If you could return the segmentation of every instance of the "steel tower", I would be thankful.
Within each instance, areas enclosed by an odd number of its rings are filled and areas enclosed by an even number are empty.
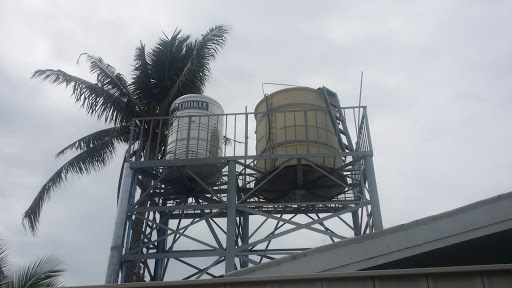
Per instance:
[[[297,150],[273,155],[257,155],[254,149],[255,112],[230,113],[214,115],[223,119],[225,136],[223,154],[216,157],[195,157],[191,154],[181,159],[168,160],[173,152],[152,153],[154,147],[166,144],[171,117],[134,119],[119,192],[117,213],[105,283],[119,283],[135,281],[160,281],[166,279],[185,279],[213,277],[322,245],[383,229],[373,162],[373,153],[366,106],[341,107],[337,95],[323,86],[320,90],[325,100],[325,108],[281,112],[277,111],[266,112],[282,119],[295,119],[295,115],[303,114],[307,125],[308,121],[318,121],[318,115],[328,115],[327,123],[335,129],[340,148],[338,152],[320,153],[309,147],[317,138],[306,130],[305,153],[297,154]],[[326,169],[311,159],[326,159],[331,157],[343,157],[343,164],[335,169]],[[263,171],[254,164],[258,161],[277,161],[278,165],[271,171]],[[336,191],[328,197],[320,197],[311,190]],[[193,138],[191,124],[188,120],[188,135]],[[281,196],[274,199],[268,198],[269,192]],[[357,136],[353,142],[351,135]]]

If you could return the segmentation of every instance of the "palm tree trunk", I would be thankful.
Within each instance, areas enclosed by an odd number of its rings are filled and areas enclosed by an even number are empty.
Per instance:
[[[148,216],[148,212],[136,212],[132,225],[130,240],[130,250],[144,244],[143,238],[145,233],[145,220]],[[140,260],[129,260],[127,263],[127,267],[125,275],[124,283],[141,282],[147,281],[150,279],[144,279],[143,267]],[[149,149],[146,160],[151,160],[159,158],[159,143],[153,139],[150,139],[148,147]],[[154,183],[151,179],[143,178],[137,183],[140,183],[140,188],[142,194]],[[145,198],[136,208],[145,208],[149,206],[149,199]],[[137,254],[143,254],[143,249],[137,252]],[[149,129],[153,129],[152,124]]]
[[[134,248],[141,245],[141,240],[143,239],[144,231],[144,226],[145,222],[144,219],[147,215],[146,216],[147,212],[135,212],[135,219],[133,220],[131,233],[130,240],[130,249]],[[127,267],[125,275],[124,283],[141,282],[145,282],[144,276],[141,272],[142,267],[139,260],[129,260],[127,263]],[[149,203],[149,199],[144,199],[137,207],[139,208],[148,207]],[[147,185],[143,185],[149,183],[143,183],[142,187],[150,187]],[[142,250],[137,253],[138,254],[142,253]],[[147,182],[147,180],[142,180],[143,182]]]

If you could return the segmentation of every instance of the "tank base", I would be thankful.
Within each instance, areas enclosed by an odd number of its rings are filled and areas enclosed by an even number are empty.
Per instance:
[[[172,187],[172,190],[166,190],[169,196],[172,198],[179,196],[188,196],[204,194],[205,189],[203,185],[204,184],[211,187],[216,186],[219,181],[222,177],[222,171],[224,167],[223,165],[205,165],[201,166],[182,166],[181,169],[177,167],[169,167],[165,172],[166,175],[159,181],[167,187]],[[141,170],[140,173],[144,174],[148,177],[152,177],[156,180],[159,176],[159,175]],[[184,171],[188,170],[193,173],[195,177]]]
[[[297,165],[291,165],[283,168],[275,175],[263,184],[255,193],[267,201],[288,203],[297,202],[320,202],[329,200],[345,192],[345,188],[337,182],[312,166],[302,164],[303,184],[299,187],[297,179]],[[327,174],[331,175],[346,185],[347,181],[343,173],[327,167],[321,167]],[[274,172],[270,171],[264,176],[255,181],[255,186],[257,186]]]

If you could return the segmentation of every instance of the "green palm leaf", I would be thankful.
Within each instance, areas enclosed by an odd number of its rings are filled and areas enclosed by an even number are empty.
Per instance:
[[[0,287],[5,288],[26,288],[53,287],[61,286],[60,276],[64,271],[61,267],[62,263],[60,260],[54,257],[45,257],[37,259],[28,265],[17,270],[12,275],[8,266],[8,256],[6,244],[0,239]]]
[[[142,54],[138,55],[137,59],[144,59],[148,65],[146,70],[150,73],[139,75],[137,69],[135,69],[134,80],[134,88],[139,88],[135,85],[142,75],[142,79],[146,79],[148,75],[152,84],[152,92],[143,95],[148,111],[148,115],[154,116],[159,114],[165,115],[165,111],[161,109],[160,104],[167,96],[169,91],[185,66],[186,61],[190,58],[191,53],[185,52],[185,47],[190,39],[190,35],[181,35],[181,30],[176,29],[171,37],[160,38],[155,47],[149,51],[146,55]],[[155,111],[161,113],[156,115]],[[185,94],[189,92],[181,91]]]
[[[88,114],[115,126],[104,129],[81,138],[65,147],[57,153],[56,158],[73,151],[78,153],[54,173],[44,184],[23,216],[23,224],[28,227],[33,234],[36,232],[42,207],[49,200],[51,193],[61,185],[69,175],[85,175],[101,169],[112,159],[117,143],[127,142],[130,129],[134,129],[132,119],[139,117],[156,117],[168,114],[173,101],[185,94],[202,93],[205,85],[210,76],[210,62],[214,60],[220,48],[224,47],[229,30],[225,25],[213,26],[199,40],[191,41],[191,35],[183,35],[179,29],[175,30],[170,38],[164,35],[150,51],[146,51],[145,45],[141,42],[135,51],[132,82],[128,82],[126,78],[101,58],[85,53],[78,58],[84,56],[91,73],[96,76],[96,84],[60,70],[47,69],[35,71],[31,77],[56,85],[72,88],[71,95],[74,99]],[[144,154],[163,158],[166,142],[152,143],[150,139],[139,139],[137,145]]]
[[[100,130],[83,137],[77,140],[65,147],[57,153],[55,157],[58,158],[64,154],[68,152],[73,150],[77,152],[82,152],[98,144],[107,140],[113,140],[120,143],[127,143],[129,139],[130,129],[131,129],[129,125],[121,125]]]
[[[107,86],[103,87],[99,85],[67,73],[61,70],[46,69],[44,70],[36,70],[30,78],[34,79],[38,78],[44,81],[57,85],[65,85],[65,88],[72,86],[72,96],[74,96],[76,103],[78,103],[86,110],[89,115],[95,116],[99,119],[103,118],[106,123],[112,123],[116,125],[130,121],[135,115],[135,108],[127,109],[127,101],[115,94],[119,91],[113,91]]]
[[[23,213],[23,226],[28,225],[29,230],[34,234],[36,233],[41,211],[43,206],[50,198],[51,192],[60,186],[67,179],[70,174],[81,175],[87,175],[98,171],[107,164],[108,164],[115,154],[117,140],[112,138],[108,138],[87,148],[75,156],[67,162],[50,177],[40,190],[27,210]]]
[[[16,271],[6,286],[9,288],[28,288],[51,287],[58,287],[62,285],[62,283],[59,278],[64,271],[61,267],[62,261],[55,257],[43,257],[31,262],[30,264]]]
[[[141,100],[143,105],[147,108],[149,100],[155,98],[156,94],[156,88],[150,71],[149,64],[146,58],[146,53],[145,46],[141,41],[139,46],[136,48],[136,52],[134,58],[134,75],[133,80],[130,85],[134,97]]]
[[[160,105],[161,109],[160,115],[165,115],[169,110],[171,104],[183,94],[177,92],[188,89],[184,89],[186,85],[199,88],[197,92],[194,91],[190,93],[202,93],[202,89],[210,76],[210,68],[209,63],[214,60],[219,51],[226,43],[226,37],[229,32],[229,28],[223,25],[219,25],[211,28],[207,33],[203,34],[201,39],[196,41],[192,44],[189,43],[186,47],[185,54],[191,53],[185,66],[174,83],[167,96]]]
[[[8,276],[7,278],[8,272],[7,267],[8,262],[8,258],[7,247],[5,243],[0,240],[0,287],[5,287],[8,281]]]
[[[86,60],[89,64],[90,72],[97,75],[97,81],[98,85],[109,91],[113,94],[122,99],[126,102],[132,102],[136,107],[140,108],[140,104],[132,95],[127,81],[125,77],[121,73],[117,73],[115,68],[110,65],[104,61],[101,57],[97,57],[86,53],[82,53],[82,55],[86,55]],[[80,60],[80,56],[78,62]]]

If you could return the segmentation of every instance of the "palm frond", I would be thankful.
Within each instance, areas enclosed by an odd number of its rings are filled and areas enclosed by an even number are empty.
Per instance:
[[[115,68],[110,65],[104,61],[101,57],[97,57],[93,55],[85,53],[83,53],[79,56],[86,55],[86,60],[89,64],[90,72],[97,75],[97,84],[107,90],[118,97],[121,98],[127,102],[133,102],[133,105],[137,107],[141,107],[141,105],[132,95],[127,81],[125,77],[121,73],[117,73]]]
[[[136,48],[136,52],[134,58],[133,79],[131,83],[130,82],[130,87],[134,96],[143,106],[142,110],[147,110],[147,107],[150,103],[151,99],[155,98],[155,94],[156,90],[151,74],[148,61],[147,62],[145,46],[141,41],[139,46]]]
[[[210,68],[209,63],[214,60],[219,51],[226,43],[226,37],[229,32],[229,27],[222,25],[218,25],[209,29],[206,33],[202,35],[201,39],[197,40],[192,44],[187,47],[193,51],[191,56],[178,78],[174,83],[165,100],[161,104],[161,111],[165,112],[169,110],[171,104],[182,95],[177,95],[187,81],[193,81],[196,87],[200,87],[200,90],[204,87],[204,85],[210,76]],[[196,92],[201,93],[202,91]]]
[[[8,253],[6,244],[1,240],[0,241],[0,287],[4,287],[8,280]]]
[[[52,192],[62,184],[71,174],[80,175],[89,174],[102,168],[111,160],[115,152],[115,143],[127,142],[132,118],[141,117],[154,117],[168,114],[171,104],[180,96],[192,93],[202,93],[205,85],[210,76],[210,64],[225,44],[229,28],[220,24],[211,28],[197,40],[191,41],[191,35],[182,35],[181,30],[176,29],[171,37],[161,38],[149,53],[142,42],[136,50],[132,81],[128,83],[124,76],[118,72],[101,58],[85,53],[79,56],[84,56],[89,65],[90,72],[96,76],[96,84],[60,70],[47,69],[34,71],[31,79],[39,79],[44,82],[72,88],[71,96],[88,114],[115,126],[111,128],[104,129],[81,138],[65,147],[57,153],[56,158],[68,152],[73,151],[79,152],[55,172],[40,189],[30,206],[24,214],[22,222],[24,226],[29,228],[32,234],[36,233],[42,207],[49,199]],[[165,144],[141,146],[147,139],[138,139],[140,152],[162,158],[165,150]]]
[[[124,143],[128,142],[131,129],[129,125],[123,125],[119,126],[116,126],[100,130],[92,133],[79,139],[68,145],[61,150],[56,154],[55,159],[60,157],[67,152],[74,150],[74,151],[81,152],[86,150],[106,140],[111,139],[115,141],[120,143]]]
[[[24,226],[28,225],[29,230],[35,235],[39,221],[40,216],[43,205],[50,199],[51,192],[52,192],[62,184],[62,182],[66,180],[70,174],[81,175],[87,175],[98,171],[108,164],[115,154],[116,149],[115,145],[117,141],[114,139],[105,139],[105,140],[90,147],[75,156],[67,162],[52,175],[42,187],[27,210],[24,212],[22,222]]]
[[[176,80],[179,76],[190,56],[186,54],[185,48],[190,39],[191,35],[182,35],[181,30],[176,29],[171,37],[160,38],[155,47],[148,52],[147,55],[150,73],[154,84],[155,93],[154,98],[148,99],[151,104],[160,108],[160,104],[167,96],[169,91]]]
[[[61,267],[63,263],[58,258],[49,256],[37,259],[31,262],[26,266],[16,271],[9,281],[8,286],[10,288],[27,288],[32,287],[36,288],[43,287],[58,287],[62,285],[60,277],[64,271]]]
[[[109,122],[117,125],[121,123],[125,123],[133,117],[126,108],[126,100],[119,97],[106,87],[101,87],[97,84],[88,81],[79,77],[67,73],[61,70],[46,69],[44,70],[36,70],[32,75],[31,79],[41,79],[41,81],[48,82],[57,85],[65,85],[66,88],[71,86],[72,90],[72,95],[75,99],[75,102],[80,104],[82,108],[86,110],[89,115],[95,116],[99,119],[103,118],[105,122]]]

